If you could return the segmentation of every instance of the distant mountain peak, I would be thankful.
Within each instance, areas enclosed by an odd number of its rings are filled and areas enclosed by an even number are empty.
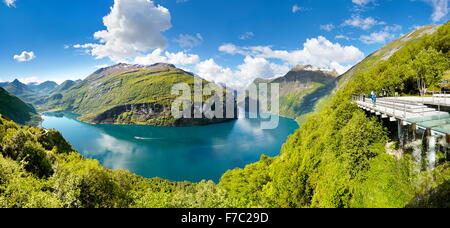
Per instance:
[[[126,68],[133,69],[137,68],[139,69],[148,68],[165,67],[172,68],[176,68],[176,66],[172,64],[166,63],[157,63],[149,65],[137,64],[119,63],[118,64],[108,67],[105,69],[112,68]]]
[[[308,64],[307,65],[303,65],[301,64],[296,66],[292,69],[290,70],[293,71],[299,71],[306,70],[310,71],[314,70],[314,67],[313,66]]]
[[[330,74],[336,77],[340,75],[339,74],[335,69],[326,69],[315,67],[311,65],[307,64],[308,65],[298,65],[292,69],[290,70],[294,72],[305,71],[310,71],[314,72],[315,71],[319,71],[325,73]]]
[[[166,63],[156,63],[151,65],[133,64],[123,63],[119,63],[111,66],[98,69],[97,71],[92,74],[96,75],[101,74],[105,72],[116,72],[132,70],[156,70],[165,68],[172,69],[177,69],[175,65]]]
[[[15,79],[11,82],[14,84],[20,84],[18,83],[23,84],[23,83],[19,81],[21,80]]]
[[[298,65],[291,69],[286,75],[277,77],[269,78],[258,78],[253,81],[257,84],[260,83],[271,83],[275,82],[282,83],[293,82],[297,82],[305,84],[312,82],[324,83],[325,84],[330,84],[334,83],[339,74],[336,70],[332,69],[322,69],[314,67],[310,65]]]
[[[101,81],[103,78],[107,78],[116,75],[128,73],[140,72],[155,73],[171,71],[174,72],[182,72],[194,76],[194,74],[192,73],[176,67],[175,65],[167,63],[157,63],[150,65],[135,64],[121,63],[99,69],[84,79],[82,82],[92,84],[90,85],[94,87],[102,85],[97,82]]]
[[[46,85],[47,86],[56,86],[59,84],[53,81],[44,81],[46,82],[38,83],[38,85],[42,86]]]
[[[23,88],[27,87],[27,85],[23,83],[19,80],[18,79],[14,79],[10,84],[15,87],[18,88]]]

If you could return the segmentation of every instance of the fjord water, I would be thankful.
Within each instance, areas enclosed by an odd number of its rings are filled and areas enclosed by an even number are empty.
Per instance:
[[[49,129],[55,129],[61,132],[77,151],[89,158],[97,159],[106,167],[112,169],[125,169],[142,176],[151,178],[156,177],[176,181],[193,181],[208,180],[219,181],[221,176],[229,169],[242,168],[251,163],[258,161],[261,155],[273,156],[278,155],[283,144],[289,135],[293,133],[298,127],[297,123],[293,120],[281,117],[278,128],[271,130],[260,130],[260,119],[240,119],[236,121],[206,126],[173,128],[175,127],[168,127],[138,126],[130,125],[92,125],[78,121],[69,114],[44,114],[42,127]]]

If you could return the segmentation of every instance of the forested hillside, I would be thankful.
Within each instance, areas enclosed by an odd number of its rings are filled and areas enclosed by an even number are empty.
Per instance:
[[[387,53],[383,52],[386,47],[375,53],[357,67],[357,71],[344,75],[345,83],[349,80],[351,84],[348,88],[354,88],[354,93],[362,93],[371,90],[379,91],[384,90],[392,94],[396,92],[402,95],[424,93],[428,91],[440,91],[440,82],[444,79],[444,73],[449,69],[450,29],[448,24],[441,26],[436,32],[436,26],[427,26],[419,29],[388,45],[391,50],[396,50],[396,53]],[[406,40],[406,45],[395,48],[395,44],[402,44],[402,40]],[[424,85],[419,88],[418,82],[419,81]],[[435,31],[432,35],[423,35]],[[420,40],[416,37],[420,35]]]
[[[351,94],[360,94],[383,89],[404,94],[418,94],[418,87],[413,86],[417,80],[424,80],[427,89],[433,89],[443,77],[443,73],[450,68],[450,26],[448,22],[431,35],[425,35],[416,42],[412,42],[400,48],[386,60],[370,65],[366,60],[363,67],[357,65],[358,70],[351,71],[351,75],[344,75],[338,92],[322,107],[321,111],[310,116],[306,122],[284,145],[280,156],[272,159],[263,158],[259,163],[250,165],[246,168],[230,171],[224,175],[219,186],[227,191],[235,198],[240,199],[241,206],[298,207],[409,207],[419,206],[432,207],[450,207],[450,193],[449,189],[450,167],[448,162],[441,162],[435,171],[414,173],[411,155],[407,154],[400,160],[386,154],[385,146],[388,141],[387,132],[376,119],[369,118],[351,102]]]
[[[259,85],[259,83],[269,83],[267,84],[277,83],[280,87],[280,107],[279,114],[282,116],[297,120],[300,124],[304,120],[303,115],[313,112],[314,107],[321,98],[330,94],[336,85],[339,74],[335,71],[328,71],[315,68],[309,65],[298,65],[292,69],[284,76],[271,79],[256,79],[254,82],[255,85]]]
[[[183,126],[202,125],[227,121],[227,119],[209,119],[205,118],[201,119],[187,118],[175,119],[171,114],[171,105],[178,96],[172,95],[171,90],[174,84],[185,83],[191,86],[193,95],[194,75],[183,70],[177,68],[173,65],[160,63],[149,66],[126,64],[120,64],[100,69],[92,74],[84,80],[54,94],[48,98],[42,108],[46,110],[61,110],[80,114],[79,120],[96,124],[132,124],[166,126]],[[204,80],[203,82],[205,86],[209,83]],[[204,97],[205,100],[212,96]]]
[[[0,208],[8,207],[17,208],[40,207],[74,207],[85,208],[100,207],[104,208],[119,207],[200,207],[204,206],[221,207],[231,204],[226,204],[226,193],[211,182],[191,183],[179,183],[156,179],[146,179],[123,170],[111,171],[101,166],[98,161],[86,159],[76,152],[62,137],[57,131],[28,127],[22,127],[0,116]]]
[[[211,182],[191,183],[172,182],[158,179],[145,179],[122,170],[112,171],[100,166],[97,161],[86,159],[74,151],[64,140],[58,132],[29,127],[21,127],[0,117],[0,207],[338,207],[450,207],[450,167],[448,161],[442,160],[433,171],[416,172],[413,168],[412,155],[406,154],[399,160],[386,153],[385,145],[389,141],[387,131],[377,119],[367,117],[351,100],[352,94],[363,93],[373,90],[384,89],[406,94],[417,93],[418,89],[410,85],[412,80],[421,79],[427,84],[426,89],[432,89],[443,76],[442,72],[449,69],[450,24],[444,24],[435,34],[423,36],[418,42],[412,42],[401,48],[379,64],[368,65],[343,77],[339,89],[323,106],[320,111],[310,116],[298,131],[292,135],[283,147],[280,155],[273,158],[263,156],[262,160],[243,169],[231,170],[225,174],[218,185]]]
[[[4,89],[0,87],[0,114],[10,119],[15,121],[16,123],[23,124],[38,125],[41,120],[39,115],[31,104],[27,104],[17,97],[11,94]]]

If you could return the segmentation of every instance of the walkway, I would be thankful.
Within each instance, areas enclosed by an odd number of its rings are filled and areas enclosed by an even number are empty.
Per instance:
[[[354,102],[361,108],[384,118],[388,118],[392,121],[399,121],[404,125],[416,124],[419,128],[430,130],[436,133],[445,135],[450,134],[450,114],[447,112],[440,111],[441,107],[450,107],[450,97],[437,96],[429,97],[390,97],[377,99],[376,105],[372,105],[372,101],[369,97],[365,99],[361,96],[353,96]]]

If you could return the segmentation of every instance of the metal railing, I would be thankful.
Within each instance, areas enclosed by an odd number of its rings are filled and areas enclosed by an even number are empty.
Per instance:
[[[419,98],[417,97],[413,100],[409,100],[403,99],[399,96],[378,98],[376,103],[372,103],[372,99],[368,96],[362,95],[353,95],[352,97],[353,101],[359,105],[382,115],[393,117],[399,119],[416,118],[418,117],[425,121],[426,113],[441,112],[441,105],[443,101],[446,102],[450,99],[450,94],[446,94],[442,95],[438,94],[434,94],[431,98],[426,100],[423,96]],[[438,106],[437,110],[429,108],[424,104],[434,104]],[[446,97],[443,100],[438,98],[436,98],[442,96]]]

